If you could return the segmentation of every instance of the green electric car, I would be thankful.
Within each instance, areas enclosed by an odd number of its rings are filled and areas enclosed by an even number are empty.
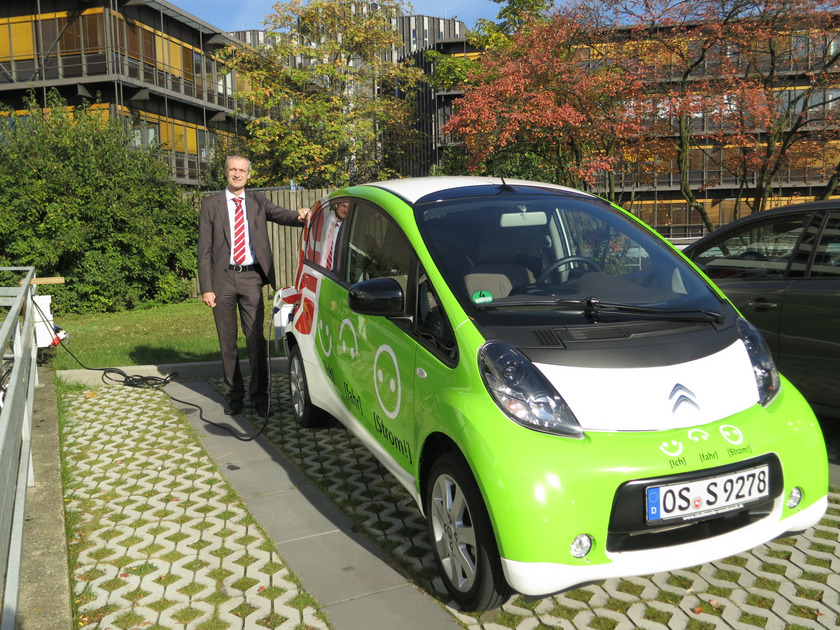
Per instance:
[[[278,314],[289,362],[290,390],[297,422],[311,427],[332,415],[354,433],[410,492],[427,518],[436,562],[447,589],[461,609],[478,610],[499,606],[512,591],[539,597],[605,578],[653,573],[698,564],[741,552],[785,533],[801,531],[818,522],[827,507],[828,466],[824,441],[814,414],[797,390],[779,374],[761,336],[695,266],[634,216],[594,195],[553,185],[493,178],[439,177],[380,182],[340,189],[316,204],[302,237],[296,285],[283,290]]]

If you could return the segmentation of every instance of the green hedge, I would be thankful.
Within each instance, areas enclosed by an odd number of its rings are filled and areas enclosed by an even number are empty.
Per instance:
[[[34,267],[38,277],[64,276],[65,284],[39,287],[39,292],[52,294],[55,313],[114,312],[145,305],[178,302],[189,296],[196,268],[197,202],[169,177],[169,166],[159,148],[133,148],[131,127],[125,118],[112,117],[88,104],[72,109],[53,91],[44,110],[30,94],[25,115],[7,111],[0,123],[0,201],[0,266]]]

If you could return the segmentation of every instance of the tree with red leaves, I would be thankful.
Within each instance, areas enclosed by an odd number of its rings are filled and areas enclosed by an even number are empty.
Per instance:
[[[674,170],[679,174],[679,190],[689,207],[699,213],[708,229],[714,228],[699,195],[719,184],[736,187],[736,206],[754,212],[767,208],[774,197],[790,197],[793,185],[811,182],[823,186],[823,197],[835,192],[840,177],[840,0],[827,0],[816,5],[803,0],[586,0],[547,16],[525,17],[501,44],[494,39],[470,76],[455,112],[443,131],[462,139],[470,171],[494,171],[493,161],[506,165],[506,175],[523,174],[577,187],[594,188],[610,199],[616,199],[615,173],[640,185],[659,172]]]
[[[640,77],[629,72],[623,58],[615,56],[609,41],[582,21],[580,15],[555,13],[546,20],[525,19],[524,26],[511,36],[509,45],[489,49],[482,58],[478,69],[470,74],[470,83],[463,98],[456,101],[456,112],[441,131],[458,135],[463,140],[469,159],[469,170],[491,170],[495,158],[513,154],[525,160],[538,155],[537,170],[548,180],[575,187],[592,187],[598,172],[610,170],[623,150],[641,141],[642,121],[627,104],[643,89]],[[609,190],[605,196],[612,197],[615,191]]]

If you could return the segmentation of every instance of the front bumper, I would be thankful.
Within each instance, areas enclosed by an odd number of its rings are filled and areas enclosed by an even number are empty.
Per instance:
[[[513,589],[525,595],[534,596],[545,596],[582,584],[611,578],[635,575],[643,575],[693,566],[747,551],[756,546],[756,540],[770,540],[789,532],[802,531],[818,523],[827,509],[827,495],[801,511],[781,521],[785,495],[776,499],[772,513],[766,518],[733,532],[691,543],[638,551],[607,553],[611,562],[604,564],[586,564],[578,566],[540,562],[523,562],[502,558],[502,566],[507,580]]]
[[[776,400],[766,408],[756,405],[733,416],[703,426],[665,431],[587,432],[581,441],[543,435],[507,422],[496,422],[488,411],[482,418],[482,431],[475,430],[476,422],[468,424],[460,437],[488,507],[506,577],[514,590],[532,596],[546,595],[584,583],[613,577],[637,575],[692,566],[747,550],[788,532],[804,530],[818,522],[827,507],[828,467],[824,438],[812,411],[796,390],[786,383]],[[768,462],[772,487],[769,497],[715,517],[697,519],[697,527],[674,522],[674,526],[658,527],[645,522],[644,487],[703,478]],[[571,546],[576,537],[585,533],[593,541],[589,553],[581,559],[572,555]],[[791,509],[785,505],[793,487],[801,488],[802,502]],[[485,440],[492,426],[495,441]]]

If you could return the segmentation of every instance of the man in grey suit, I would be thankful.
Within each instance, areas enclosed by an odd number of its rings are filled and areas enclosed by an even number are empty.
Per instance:
[[[268,416],[272,412],[268,398],[267,348],[263,330],[264,316],[263,285],[275,285],[275,270],[268,236],[267,221],[288,225],[302,225],[308,215],[309,209],[292,210],[276,206],[260,192],[246,192],[245,187],[251,172],[251,162],[242,156],[229,156],[225,163],[226,189],[205,198],[201,204],[198,245],[198,267],[199,285],[204,303],[212,308],[221,350],[225,390],[229,398],[224,412],[232,416],[243,410],[245,389],[239,363],[237,345],[237,307],[245,339],[251,372],[249,397],[257,413]]]

